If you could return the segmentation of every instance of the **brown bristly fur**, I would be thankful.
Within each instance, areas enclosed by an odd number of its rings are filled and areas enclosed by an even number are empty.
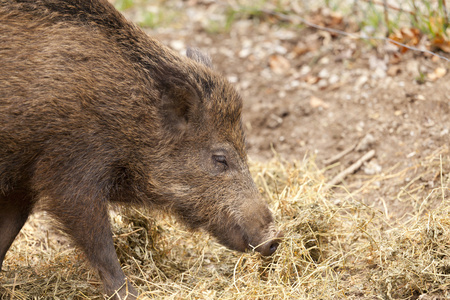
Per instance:
[[[231,85],[211,68],[210,59],[194,49],[188,51],[189,57],[183,57],[158,42],[130,23],[105,0],[77,1],[59,0],[11,1],[0,2],[0,142],[0,232],[6,232],[0,239],[0,268],[6,252],[36,203],[49,213],[84,252],[91,264],[98,270],[108,295],[118,291],[118,297],[124,297],[127,290],[136,295],[136,291],[130,284],[121,289],[125,280],[114,250],[107,211],[110,202],[169,210],[191,228],[204,228],[226,246],[241,251],[253,247],[264,254],[271,254],[277,245],[272,215],[260,197],[248,170],[241,119],[242,101]]]

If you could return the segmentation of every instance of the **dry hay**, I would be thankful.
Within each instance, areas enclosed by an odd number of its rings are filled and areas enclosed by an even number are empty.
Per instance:
[[[169,216],[155,216],[146,211],[133,209],[112,213],[117,251],[125,273],[142,294],[142,298],[162,299],[418,299],[445,299],[450,297],[450,225],[448,193],[450,164],[447,148],[443,148],[418,163],[415,167],[394,172],[356,179],[360,183],[353,193],[326,189],[326,170],[319,170],[311,157],[300,162],[290,163],[277,159],[265,164],[252,163],[252,171],[258,185],[285,232],[284,242],[273,257],[263,258],[257,253],[240,254],[220,246],[204,232],[193,233],[186,231]],[[101,299],[99,277],[89,268],[80,252],[73,249],[67,239],[46,225],[44,213],[38,213],[28,223],[8,253],[0,277],[0,299]],[[392,220],[385,211],[364,203],[364,197],[381,187],[397,187],[384,195],[388,198],[401,198],[407,195],[410,202],[417,202],[407,218]],[[437,184],[431,189],[430,173]],[[423,178],[414,180],[406,178]]]

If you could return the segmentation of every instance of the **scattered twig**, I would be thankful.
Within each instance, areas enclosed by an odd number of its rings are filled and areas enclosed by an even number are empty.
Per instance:
[[[333,178],[328,184],[328,185],[327,189],[331,188],[339,183],[347,177],[348,175],[353,173],[360,168],[363,164],[365,162],[371,159],[375,154],[375,150],[371,150],[364,155],[357,161],[356,162]]]
[[[340,159],[354,150],[358,144],[355,144],[345,149],[339,153],[332,157],[328,159],[323,161],[324,165],[330,165],[340,160]]]
[[[323,161],[323,163],[327,166],[332,164],[338,161],[345,156],[354,150],[359,152],[367,150],[369,148],[370,144],[374,143],[374,137],[369,133],[364,136],[359,142],[345,149],[339,153],[332,157],[328,159]]]

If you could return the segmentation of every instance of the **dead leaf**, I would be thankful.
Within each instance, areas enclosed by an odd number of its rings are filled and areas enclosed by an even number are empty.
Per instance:
[[[437,36],[437,37],[433,39],[432,44],[434,46],[445,52],[450,53],[450,41],[445,39],[441,36]]]
[[[407,28],[405,27],[401,29],[401,32],[404,38],[415,39],[420,35],[420,33],[419,29],[415,28]]]
[[[341,13],[332,11],[330,9],[321,7],[317,10],[310,15],[310,17],[309,21],[315,24],[329,28],[340,29],[342,30],[346,25],[344,21],[343,16]],[[334,37],[338,35],[335,33],[330,33]]]
[[[439,67],[432,72],[433,73],[428,73],[427,76],[429,80],[434,81],[444,76],[446,73],[447,72],[445,68]]]
[[[320,31],[319,30],[318,35],[322,41],[323,46],[324,45],[328,45],[331,42],[332,38],[332,34],[330,32],[324,31]]]
[[[333,11],[330,13],[331,21],[330,19],[331,27],[337,27],[337,25],[341,24],[343,20],[343,16],[342,14],[338,12]]]
[[[390,56],[389,63],[391,65],[392,65],[400,63],[402,61],[402,57],[399,53],[395,52]]]
[[[401,70],[400,66],[396,65],[392,65],[394,66],[390,66],[387,71],[387,74],[392,77],[395,76],[401,72]]]
[[[440,61],[440,57],[436,56],[432,56],[431,59],[432,62],[436,62],[435,63]]]
[[[302,42],[300,42],[294,47],[293,51],[296,57],[302,56],[303,55],[311,51],[312,50],[311,47]]]
[[[291,68],[290,63],[287,59],[282,56],[278,55],[273,55],[269,57],[269,65],[273,72],[280,75],[285,73]]]
[[[415,46],[419,44],[421,36],[421,31],[416,28],[407,28],[405,27],[395,31],[389,35],[389,38],[394,41],[404,44],[408,46]],[[408,49],[408,48],[395,44],[400,50],[401,53],[405,53]]]
[[[311,96],[310,101],[310,106],[313,108],[317,108],[321,107],[325,109],[329,108],[329,104],[328,104],[321,99],[317,97],[313,96]]]
[[[320,79],[320,77],[308,74],[307,74],[304,79],[305,82],[309,84],[316,84]]]

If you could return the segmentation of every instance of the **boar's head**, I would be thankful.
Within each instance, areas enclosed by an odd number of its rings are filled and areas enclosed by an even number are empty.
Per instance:
[[[161,140],[165,141],[161,153],[165,153],[165,157],[160,159],[159,170],[151,179],[168,207],[186,224],[192,228],[203,228],[217,238],[219,242],[231,249],[242,251],[254,249],[264,255],[270,255],[277,249],[281,235],[276,229],[272,215],[266,204],[262,199],[248,169],[244,135],[241,118],[242,106],[241,98],[227,80],[213,71],[210,59],[196,50],[188,50],[187,70],[184,77],[178,75],[165,78],[160,109],[161,113]]]

